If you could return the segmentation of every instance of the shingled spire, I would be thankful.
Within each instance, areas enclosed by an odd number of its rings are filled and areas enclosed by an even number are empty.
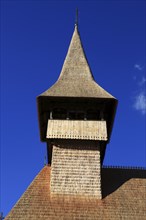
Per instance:
[[[112,95],[107,92],[102,88],[95,82],[89,65],[82,45],[77,25],[75,25],[75,28],[73,34],[67,54],[64,63],[59,77],[56,83],[50,88],[42,94],[40,95],[43,96],[56,96],[61,97],[59,96],[66,97],[83,97],[114,98]]]

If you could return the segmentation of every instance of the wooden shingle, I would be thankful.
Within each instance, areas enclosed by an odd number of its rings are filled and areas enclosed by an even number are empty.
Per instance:
[[[54,196],[50,194],[50,173],[51,169],[49,166],[45,166],[33,181],[14,207],[6,217],[5,220],[34,220],[38,219],[45,220],[70,220],[74,219],[83,220],[126,220],[146,220],[146,170],[137,169],[111,168],[102,168],[102,186],[103,200],[97,200],[96,198],[75,196],[55,195]]]
[[[115,98],[96,83],[94,79],[89,65],[83,48],[77,26],[75,26],[75,28],[71,41],[65,60],[59,77],[57,81],[53,86],[39,96],[60,97],[79,97],[102,98],[115,99]]]

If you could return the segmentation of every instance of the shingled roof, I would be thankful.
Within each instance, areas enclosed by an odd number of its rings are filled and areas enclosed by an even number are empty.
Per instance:
[[[102,168],[102,182],[103,200],[97,200],[94,198],[89,197],[69,196],[57,195],[52,196],[50,192],[50,175],[51,167],[45,166],[32,182],[26,191],[7,216],[4,220],[37,220],[35,219],[50,220],[60,219],[67,220],[75,219],[82,220],[91,220],[95,219],[102,220],[119,220],[123,219],[130,220],[144,220],[146,216],[146,170],[139,169],[109,168]]]
[[[96,83],[93,76],[84,51],[80,37],[77,25],[75,27],[72,38],[70,44],[63,66],[59,77],[56,83],[51,87],[43,93],[37,97],[38,115],[39,119],[40,135],[41,141],[46,141],[46,134],[47,120],[47,116],[45,116],[46,112],[50,112],[54,108],[53,103],[62,103],[59,106],[63,103],[63,107],[67,108],[71,103],[82,103],[82,107],[86,102],[86,106],[97,106],[102,105],[103,110],[105,115],[107,115],[107,123],[108,137],[108,141],[110,141],[110,137],[114,120],[117,104],[118,100]],[[66,103],[67,107],[64,107]]]
[[[39,96],[48,96],[67,97],[82,97],[103,98],[110,98],[115,99],[114,97],[97,84],[94,80],[92,73],[85,55],[78,30],[77,25],[75,25],[75,27],[74,31],[68,51],[67,55],[64,62],[62,70],[59,77],[57,81],[53,86]]]

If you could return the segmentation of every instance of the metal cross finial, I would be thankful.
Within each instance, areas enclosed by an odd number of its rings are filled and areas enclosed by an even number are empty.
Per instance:
[[[78,8],[76,8],[76,14],[75,25],[78,26]]]

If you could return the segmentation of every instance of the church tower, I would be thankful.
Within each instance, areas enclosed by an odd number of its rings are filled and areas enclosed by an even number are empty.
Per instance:
[[[116,98],[115,98],[96,83],[93,76],[83,48],[80,37],[77,24],[76,23],[74,31],[66,57],[59,77],[56,83],[46,91],[37,97],[39,121],[40,133],[41,142],[42,141],[47,143],[48,163],[51,167],[50,190],[52,195],[56,194],[88,196],[95,197],[99,199],[102,199],[101,173],[101,169],[105,153],[107,143],[109,142],[113,125],[117,102]]]
[[[117,104],[117,99],[115,98],[96,83],[93,76],[82,45],[78,29],[77,22],[75,27],[68,51],[59,77],[56,83],[46,91],[37,97],[40,134],[41,141],[46,142],[48,155],[48,164],[42,168],[10,212],[5,218],[5,220],[34,220],[39,219],[46,220],[50,219],[85,220],[101,219],[118,220],[125,219],[145,220],[146,206],[145,207],[146,177],[146,170],[141,168],[121,167],[108,167],[102,166],[107,145],[110,140]]]

